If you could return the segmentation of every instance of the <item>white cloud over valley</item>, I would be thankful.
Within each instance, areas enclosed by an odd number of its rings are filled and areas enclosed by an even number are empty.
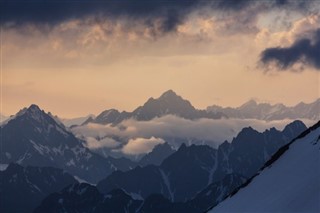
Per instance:
[[[77,135],[89,139],[87,141],[88,147],[93,149],[102,148],[113,149],[116,151],[120,151],[125,154],[141,154],[150,152],[153,148],[156,145],[164,142],[163,138],[181,138],[201,140],[212,147],[216,147],[226,140],[230,141],[240,132],[242,128],[250,126],[261,132],[272,127],[282,130],[286,125],[293,121],[291,120],[266,121],[251,119],[207,119],[189,120],[170,115],[167,116],[156,118],[150,121],[139,121],[131,119],[123,121],[123,122],[116,126],[95,124],[91,123],[87,125],[73,128],[72,131]],[[312,121],[304,120],[303,121],[307,126],[313,124]],[[119,142],[114,139],[111,138],[119,138]],[[100,141],[94,138],[103,138]]]

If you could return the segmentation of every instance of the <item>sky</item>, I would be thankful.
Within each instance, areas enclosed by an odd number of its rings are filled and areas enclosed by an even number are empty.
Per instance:
[[[280,103],[294,105],[302,101],[308,103],[318,98],[320,93],[320,6],[316,0],[303,1],[295,0],[275,0],[265,1],[243,0],[106,0],[93,1],[21,0],[4,1],[0,0],[1,46],[1,114],[10,115],[33,103],[64,118],[69,118],[91,114],[97,114],[106,109],[113,108],[130,111],[141,105],[150,97],[158,97],[164,92],[171,89],[189,101],[197,108],[203,109],[213,104],[225,106],[238,106],[252,98],[261,102]]]

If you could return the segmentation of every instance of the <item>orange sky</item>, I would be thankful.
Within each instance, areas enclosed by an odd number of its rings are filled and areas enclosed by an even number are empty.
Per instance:
[[[247,32],[231,33],[225,32],[224,28],[227,22],[219,22],[213,17],[202,17],[192,16],[178,27],[177,31],[153,37],[147,29],[140,25],[126,30],[121,21],[115,23],[107,20],[101,23],[82,22],[78,20],[66,21],[45,32],[33,26],[27,26],[23,29],[8,28],[2,29],[2,70],[2,113],[6,115],[14,114],[20,109],[33,103],[37,104],[46,110],[67,118],[86,115],[92,113],[97,114],[106,109],[111,108],[130,111],[142,104],[150,97],[157,97],[170,88],[191,102],[196,108],[205,108],[210,105],[237,106],[252,98],[272,103],[281,102],[288,105],[294,105],[301,101],[312,102],[320,95],[319,80],[319,71],[307,66],[304,71],[277,71],[277,67],[266,73],[258,63],[260,54],[266,47],[291,45],[297,35],[307,29],[316,29],[320,25],[320,14],[312,14],[295,18],[289,27],[275,30],[268,28],[268,24],[255,23],[255,29]],[[113,30],[112,35],[104,33],[107,27]]]

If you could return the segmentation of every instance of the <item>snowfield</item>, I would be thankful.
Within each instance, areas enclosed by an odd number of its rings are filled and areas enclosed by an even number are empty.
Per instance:
[[[268,167],[261,171],[259,175],[254,178],[246,187],[242,188],[233,196],[226,199],[210,211],[210,213],[233,212],[244,212],[248,213],[252,212],[256,213],[267,212],[291,212],[320,212],[320,128],[318,124],[318,127],[302,138],[297,140],[291,144],[289,148],[281,157]]]

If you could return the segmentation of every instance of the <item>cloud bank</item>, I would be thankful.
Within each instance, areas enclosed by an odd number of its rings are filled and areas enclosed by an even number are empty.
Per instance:
[[[163,143],[165,138],[183,138],[191,141],[196,140],[201,141],[205,144],[216,147],[226,140],[230,141],[240,132],[242,128],[250,126],[261,132],[272,127],[282,130],[288,123],[292,122],[292,120],[266,121],[250,119],[222,119],[216,120],[210,119],[188,120],[171,115],[167,115],[167,116],[156,118],[150,121],[145,121],[127,120],[116,126],[93,124],[91,123],[87,125],[74,128],[72,130],[76,135],[86,138],[90,138],[89,147],[90,149],[90,144],[95,147],[103,148],[104,146],[95,145],[100,142],[95,140],[92,144],[92,138],[111,138],[118,141],[116,144],[122,144],[112,150],[131,155],[150,152],[156,144]],[[169,140],[172,146],[176,147],[177,145],[173,140]],[[312,124],[312,121],[303,120],[307,125]],[[110,143],[102,142],[106,144],[106,148],[110,149]]]
[[[99,140],[93,137],[86,137],[86,144],[88,148],[92,149],[109,148],[111,149],[119,147],[121,144],[112,138],[106,137]]]
[[[125,154],[132,155],[136,155],[145,154],[151,152],[154,147],[159,144],[162,144],[166,141],[162,140],[164,139],[152,137],[150,138],[140,138],[130,139],[127,144],[125,144],[122,148],[122,152]]]

